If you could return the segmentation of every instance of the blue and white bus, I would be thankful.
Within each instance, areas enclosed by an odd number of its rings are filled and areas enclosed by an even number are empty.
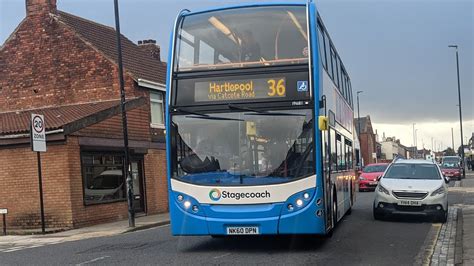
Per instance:
[[[355,146],[352,93],[349,76],[319,16],[314,1],[303,4],[256,4],[193,12],[186,10],[178,15],[172,35],[168,63],[166,128],[169,205],[173,235],[210,235],[214,236],[248,234],[274,235],[281,234],[311,234],[330,235],[337,222],[350,211],[354,202],[355,180],[354,162]]]

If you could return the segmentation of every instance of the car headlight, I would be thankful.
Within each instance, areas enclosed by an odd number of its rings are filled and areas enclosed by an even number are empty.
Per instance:
[[[431,196],[435,196],[439,194],[443,194],[447,191],[446,190],[443,185],[442,187],[441,185],[441,187],[437,189],[431,193]]]
[[[378,187],[378,191],[381,192],[386,193],[384,194],[390,195],[390,193],[386,188],[379,184]]]
[[[360,176],[359,179],[362,180],[366,180],[366,178],[362,176]]]

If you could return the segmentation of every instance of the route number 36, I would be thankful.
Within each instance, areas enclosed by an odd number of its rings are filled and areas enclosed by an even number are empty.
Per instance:
[[[274,96],[285,96],[286,92],[285,81],[284,79],[280,79],[277,81],[274,79],[269,79],[267,82],[269,86],[269,90],[267,93],[267,95],[271,97]]]

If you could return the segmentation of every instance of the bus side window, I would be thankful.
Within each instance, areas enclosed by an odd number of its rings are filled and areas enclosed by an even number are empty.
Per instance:
[[[320,24],[318,22],[318,26],[317,28],[318,32],[318,36],[319,50],[321,61],[323,66],[327,71],[327,58],[325,46],[325,39],[324,37],[322,28]]]
[[[337,161],[337,170],[342,171],[340,170],[345,170],[345,156],[344,143],[341,138],[341,136],[340,134],[336,134],[336,143]]]
[[[346,147],[346,159],[347,169],[349,170],[353,169],[353,163],[352,142],[350,140],[346,139],[345,141]]]
[[[336,138],[336,134],[334,129],[330,128],[330,137],[329,141],[330,145],[329,144],[330,158],[330,168],[331,172],[336,172],[337,170],[337,159]]]

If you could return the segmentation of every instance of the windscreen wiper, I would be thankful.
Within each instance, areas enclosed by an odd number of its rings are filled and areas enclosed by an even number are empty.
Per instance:
[[[279,116],[291,116],[304,117],[307,115],[301,114],[296,114],[280,112],[270,112],[262,110],[252,109],[254,108],[243,107],[232,104],[228,104],[227,107],[232,110],[248,111],[253,112],[253,114],[251,113],[245,115],[260,115]]]
[[[185,117],[190,118],[202,119],[211,120],[215,120],[234,121],[239,121],[241,122],[245,120],[232,118],[220,117],[210,116],[210,115],[197,112],[193,111],[190,111],[186,109],[180,108],[176,108],[175,110],[183,113],[191,115]]]

